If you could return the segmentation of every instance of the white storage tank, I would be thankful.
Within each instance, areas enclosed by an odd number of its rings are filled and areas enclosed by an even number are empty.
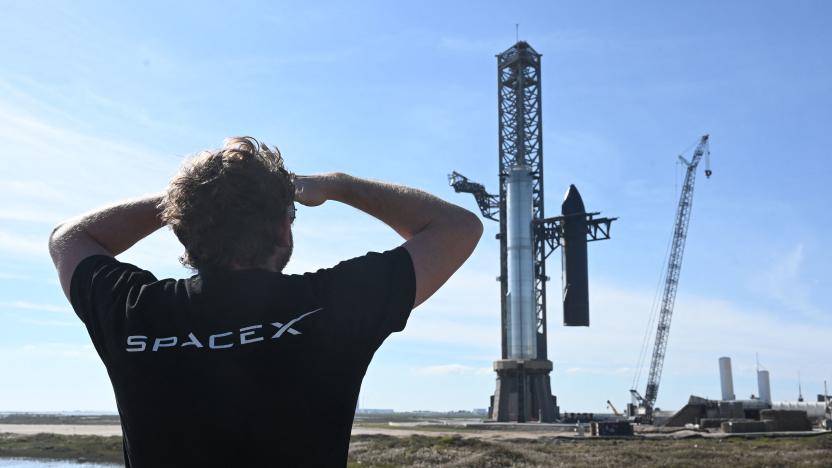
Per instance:
[[[760,400],[770,404],[772,402],[771,397],[771,392],[769,374],[768,370],[758,370],[757,373],[758,386],[759,398]]]
[[[721,388],[721,392],[722,400],[727,401],[737,400],[734,393],[731,363],[730,357],[719,357],[719,365]]]
[[[808,417],[812,419],[822,418],[826,413],[826,406],[825,402],[789,401],[772,402],[772,409],[777,410],[799,410],[806,411]]]

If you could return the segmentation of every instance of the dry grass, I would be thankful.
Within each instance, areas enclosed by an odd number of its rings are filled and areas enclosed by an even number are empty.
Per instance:
[[[122,437],[117,436],[106,437],[83,435],[65,435],[44,433],[32,435],[23,435],[4,433],[0,433],[0,457],[16,457],[73,460],[86,462],[123,463]]]
[[[634,466],[704,466],[757,467],[832,466],[832,434],[815,437],[764,439],[738,439],[634,440],[585,439],[579,440],[544,438],[533,440],[524,439],[508,440],[481,440],[455,436],[443,437],[412,436],[403,438],[387,436],[365,436],[353,437],[350,450],[350,467],[432,466],[485,467],[516,466],[521,467],[578,466],[607,467]]]
[[[61,424],[84,425],[120,425],[120,420],[119,415],[115,414],[111,415],[80,415],[24,413],[9,413],[5,414],[0,414],[0,424]]]
[[[609,467],[630,466],[666,466],[683,467],[698,466],[759,467],[832,466],[832,433],[811,437],[742,439],[744,438],[665,440],[557,439],[553,438],[500,440],[487,440],[454,436],[441,437],[422,435],[403,437],[376,435],[354,436],[351,441],[349,467],[447,466],[452,467],[501,467],[505,466],[528,467],[575,466]],[[40,434],[27,436],[0,433],[0,457],[21,457],[81,460],[93,462],[122,462],[121,437]]]

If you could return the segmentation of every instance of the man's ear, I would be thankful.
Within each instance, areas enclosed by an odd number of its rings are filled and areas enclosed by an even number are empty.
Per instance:
[[[287,216],[281,223],[280,232],[278,240],[278,245],[281,247],[289,247],[291,244],[291,223]]]

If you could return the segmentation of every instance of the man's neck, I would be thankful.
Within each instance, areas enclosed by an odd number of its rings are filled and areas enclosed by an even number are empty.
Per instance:
[[[232,262],[229,269],[233,271],[246,270],[254,270],[258,269],[276,273],[281,273],[289,259],[285,259],[286,252],[283,252],[283,249],[277,249],[277,251],[270,256],[267,260],[259,264],[246,265]]]

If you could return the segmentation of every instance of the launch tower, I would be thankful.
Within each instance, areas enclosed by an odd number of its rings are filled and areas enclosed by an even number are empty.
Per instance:
[[[472,193],[484,217],[500,222],[500,260],[502,355],[493,365],[498,379],[489,410],[491,420],[525,422],[529,421],[552,422],[559,418],[557,399],[552,395],[549,375],[554,366],[547,356],[546,280],[545,260],[556,249],[562,246],[564,324],[568,326],[589,326],[586,241],[608,239],[612,218],[594,218],[599,213],[587,213],[575,185],[570,186],[563,203],[561,216],[546,218],[544,214],[541,78],[540,56],[526,41],[520,41],[497,57],[499,136],[499,195],[488,194],[483,185],[471,181],[457,172],[450,174],[449,179],[456,192]]]

